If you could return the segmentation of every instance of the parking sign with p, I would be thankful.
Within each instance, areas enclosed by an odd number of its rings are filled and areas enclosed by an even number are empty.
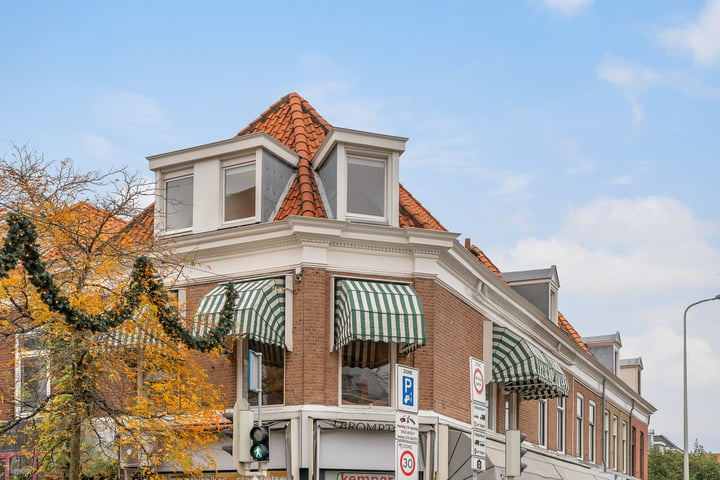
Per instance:
[[[401,365],[396,365],[396,373],[397,409],[403,411],[414,413],[418,413],[418,369]]]

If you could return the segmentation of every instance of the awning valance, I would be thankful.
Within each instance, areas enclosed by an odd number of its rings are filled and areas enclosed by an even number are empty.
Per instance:
[[[506,391],[518,392],[523,399],[531,399],[550,398],[569,395],[569,388],[567,378],[554,358],[544,352],[531,342],[523,338],[505,327],[493,325],[493,381],[502,384]]]
[[[369,281],[343,279],[336,282],[335,297],[335,349],[339,349],[354,340],[364,340],[378,342],[394,342],[402,344],[408,351],[425,344],[424,321],[423,313],[419,297],[410,285]]]
[[[233,284],[238,296],[235,306],[235,334],[244,335],[251,339],[281,347],[285,347],[285,297],[284,280],[279,278],[257,280]],[[211,290],[200,302],[193,325],[193,335],[198,336],[203,336],[212,328],[218,324],[221,312],[225,301],[226,289],[224,285]]]

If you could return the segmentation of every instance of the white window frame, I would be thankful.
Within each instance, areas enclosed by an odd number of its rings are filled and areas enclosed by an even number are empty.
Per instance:
[[[610,414],[608,410],[604,410],[603,417],[603,464],[607,467],[609,467],[609,456],[610,454],[609,449],[610,445],[609,436],[610,435],[609,430]]]
[[[28,408],[23,406],[23,402],[24,388],[22,375],[23,371],[23,361],[30,359],[37,359],[37,361],[44,361],[45,367],[45,388],[47,397],[51,394],[51,387],[49,367],[49,354],[48,350],[41,348],[34,350],[22,350],[21,343],[22,337],[39,336],[40,332],[32,332],[34,333],[16,335],[15,342],[15,413],[17,417],[22,417],[30,413]]]
[[[623,421],[622,424],[621,439],[622,451],[621,455],[622,463],[622,472],[627,474],[627,440],[628,426],[627,422]]]
[[[596,461],[596,437],[597,433],[596,424],[597,408],[595,402],[589,400],[588,411],[588,427],[589,432],[588,439],[588,461],[595,463]]]
[[[338,162],[338,192],[337,199],[338,219],[348,221],[354,221],[366,223],[385,224],[392,224],[391,217],[393,210],[391,201],[394,196],[390,187],[394,182],[396,175],[393,158],[394,153],[383,152],[356,148],[347,148],[343,145],[338,145],[338,155],[343,160]],[[379,216],[348,212],[348,170],[350,158],[380,162],[384,162],[384,216]]]
[[[220,216],[222,227],[251,224],[260,222],[262,201],[262,164],[261,157],[262,151],[259,151],[259,159],[254,156],[222,162],[220,178],[221,187],[219,192],[220,198]],[[248,167],[253,166],[255,170],[255,211],[253,216],[240,219],[229,220],[225,220],[225,202],[226,180],[226,172],[231,169],[241,167]]]
[[[576,399],[576,416],[576,455],[578,458],[583,459],[584,437],[584,397],[578,393]]]
[[[547,399],[538,399],[538,445],[541,447],[547,448],[548,436],[548,410]]]
[[[497,409],[498,387],[497,383],[493,382],[487,383],[487,390],[486,388],[488,410],[487,419],[487,427],[488,431],[497,432]]]
[[[559,396],[557,399],[557,443],[556,448],[558,452],[565,453],[566,448],[565,444],[566,428],[566,406],[565,397]]]
[[[613,452],[613,460],[612,465],[613,470],[617,470],[618,444],[618,417],[615,415],[613,415],[612,420],[612,434],[613,440],[612,438]]]
[[[196,205],[195,196],[196,192],[194,171],[190,170],[184,170],[165,175],[161,180],[161,184],[160,189],[162,193],[160,205],[159,204],[162,221],[162,234],[173,234],[184,233],[192,231],[195,223],[195,209]],[[180,180],[187,178],[192,178],[193,195],[191,217],[191,224],[189,227],[175,228],[169,228],[167,220],[168,211],[167,207],[169,199],[167,191],[168,189],[168,183]]]

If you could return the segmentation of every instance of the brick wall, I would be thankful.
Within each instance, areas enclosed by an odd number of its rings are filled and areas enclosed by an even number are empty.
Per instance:
[[[9,336],[0,340],[0,423],[11,419],[14,414],[14,407],[13,400],[15,395],[14,390],[14,381],[15,369],[14,356],[15,336]]]

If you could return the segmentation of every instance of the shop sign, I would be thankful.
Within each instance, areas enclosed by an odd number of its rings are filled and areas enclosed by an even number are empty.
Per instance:
[[[392,472],[358,472],[354,471],[350,472],[338,471],[325,471],[325,480],[394,480],[395,476]]]
[[[334,420],[327,422],[329,424],[329,428],[342,429],[376,431],[385,431],[390,432],[395,429],[395,425],[391,423],[370,422],[338,420]]]
[[[169,480],[256,480],[258,477],[250,476],[243,476],[236,472],[208,472],[197,475],[191,475],[180,473],[161,474],[161,478]],[[285,470],[268,470],[265,479],[268,480],[287,480],[287,474]]]

